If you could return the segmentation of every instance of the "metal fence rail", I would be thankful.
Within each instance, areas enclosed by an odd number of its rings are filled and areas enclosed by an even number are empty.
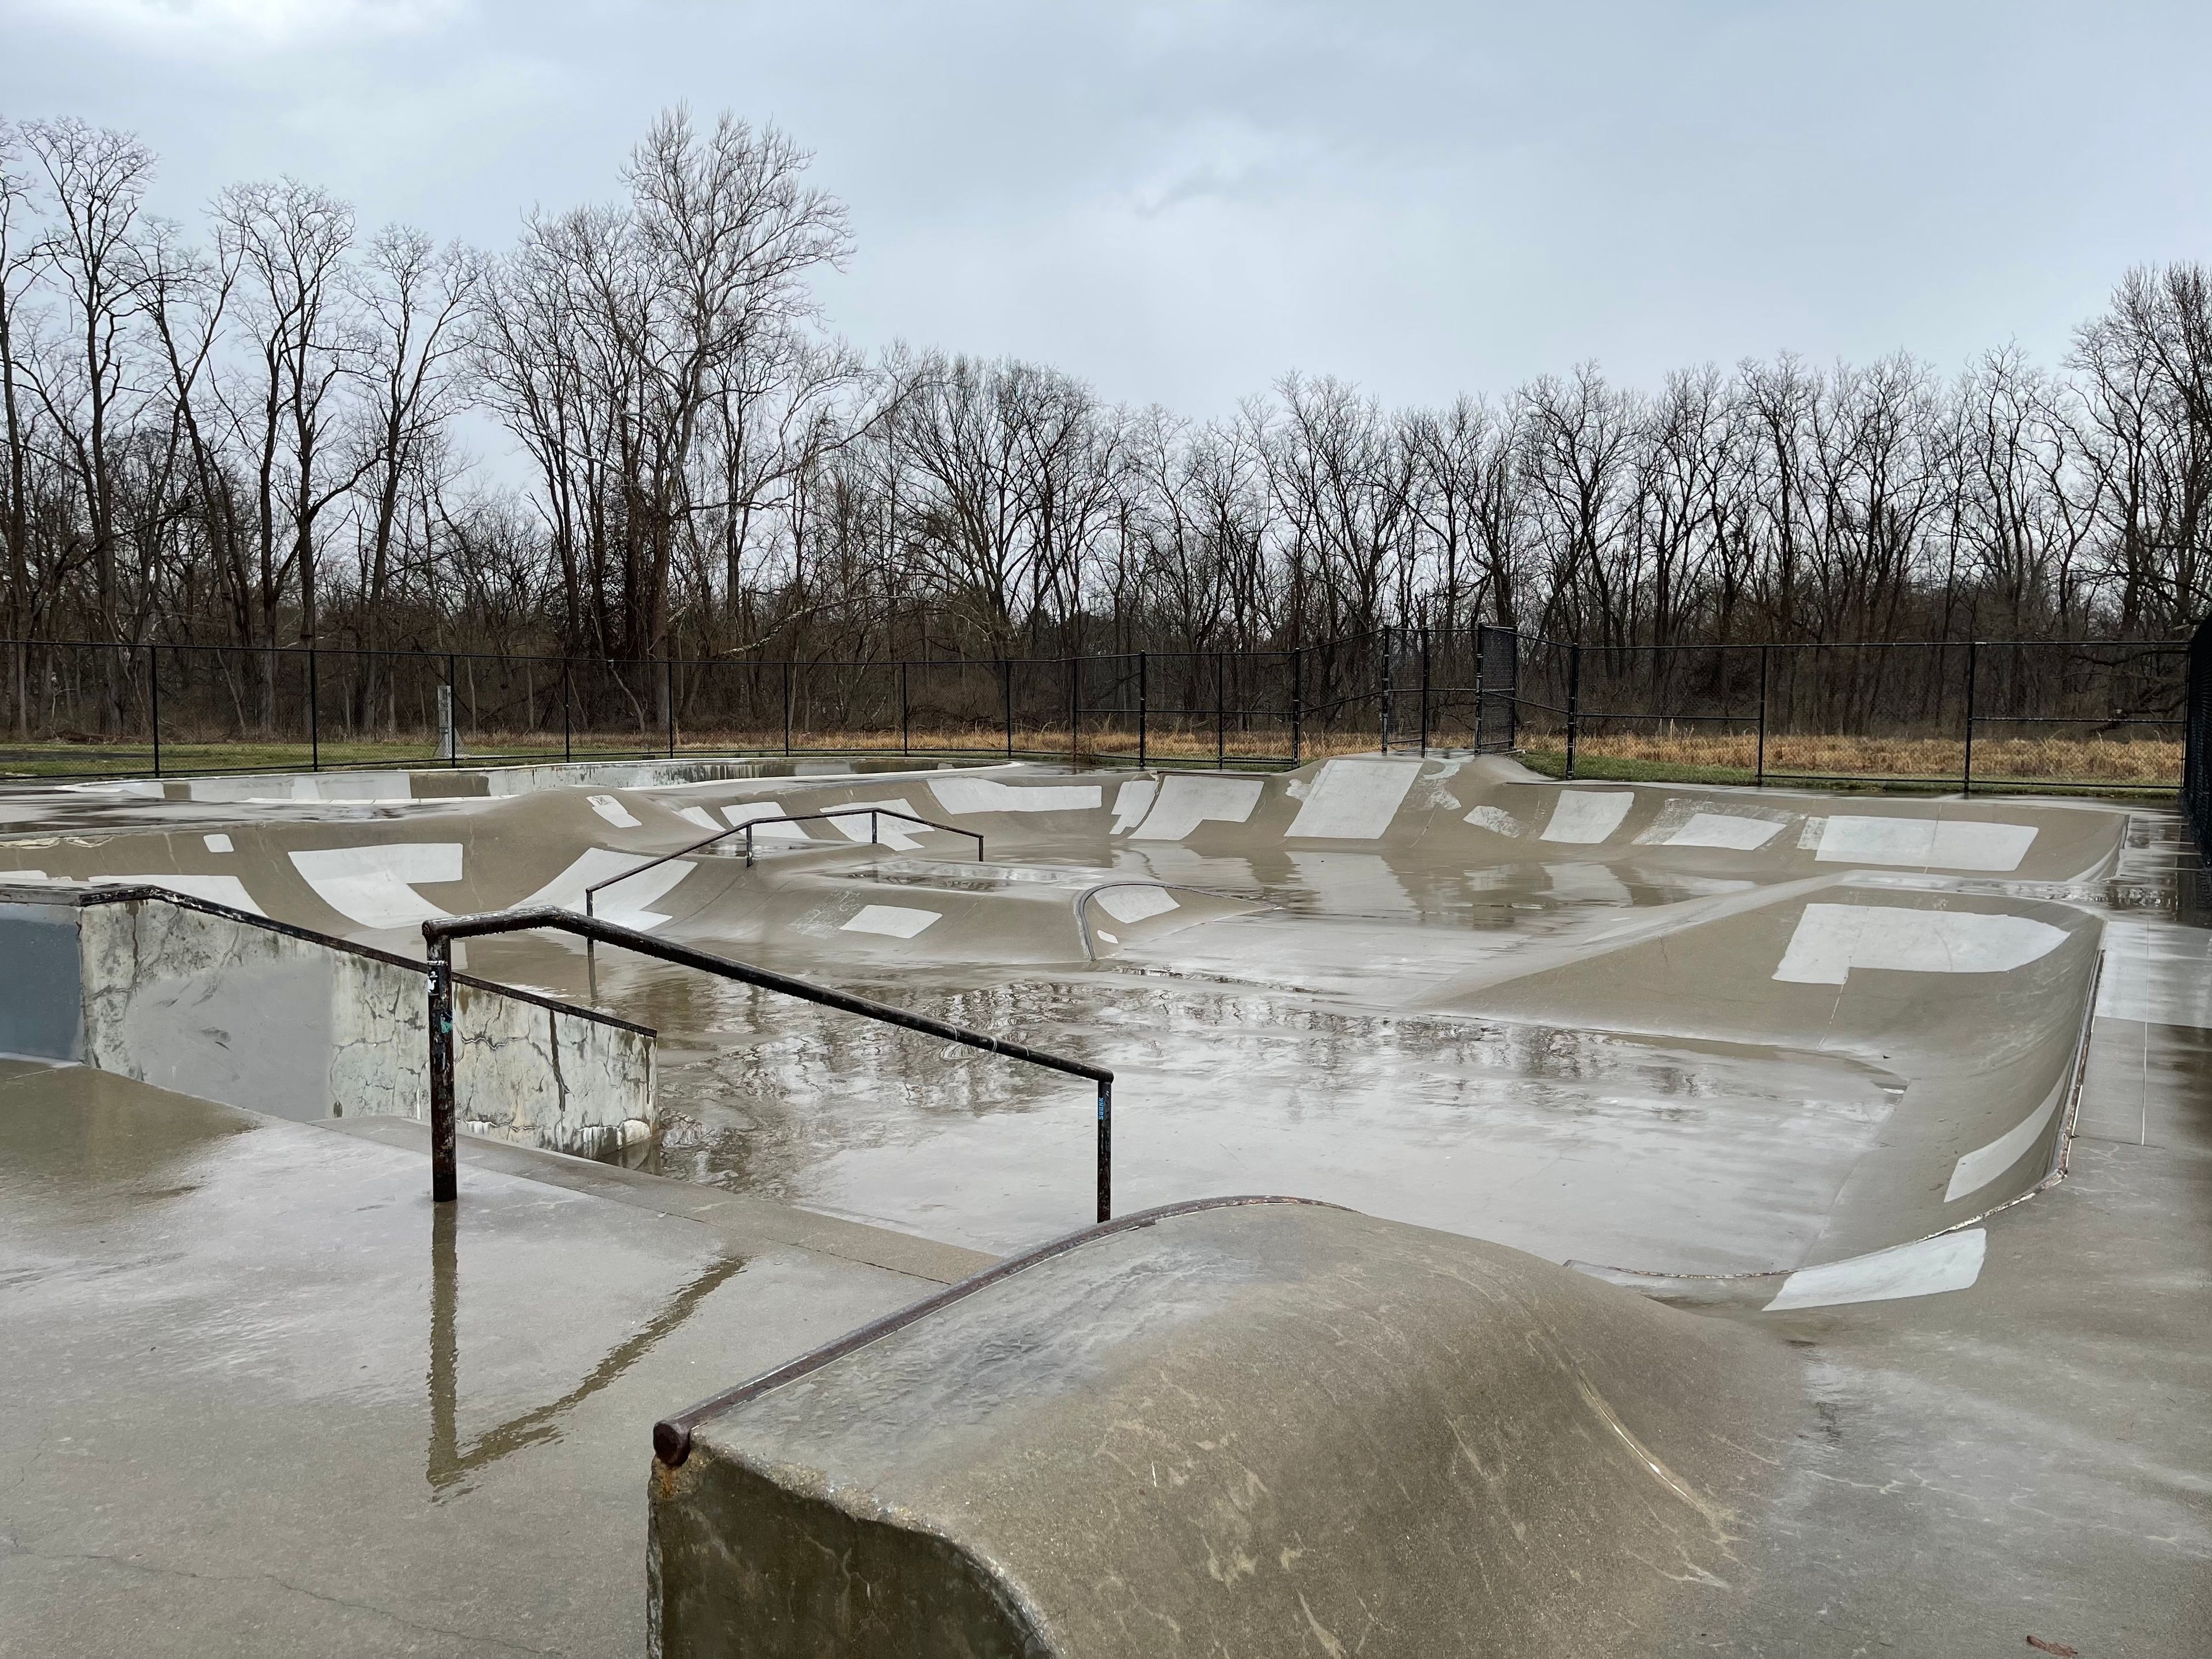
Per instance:
[[[887,661],[599,660],[466,653],[40,641],[0,642],[0,776],[55,779],[655,757],[851,753],[1055,758],[1080,763],[1273,767],[1361,749],[1513,751],[1565,776],[1701,776],[1721,781],[1863,781],[1959,788],[2045,787],[2171,792],[2180,787],[2189,645],[2183,641],[1765,641],[1658,646],[1561,641],[1489,625],[1448,629],[1394,628],[1276,651],[1138,651],[1085,657]]]

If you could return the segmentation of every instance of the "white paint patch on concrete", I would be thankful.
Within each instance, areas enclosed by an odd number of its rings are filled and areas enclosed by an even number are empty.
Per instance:
[[[204,845],[209,852],[219,854],[232,854],[234,850],[232,837],[227,834],[214,833],[203,836]]]
[[[1132,834],[1132,840],[1179,841],[1189,835],[1203,822],[1245,823],[1261,799],[1264,786],[1260,779],[1177,774],[1164,779],[1151,810]]]
[[[379,930],[409,927],[449,914],[413,891],[413,884],[454,882],[463,878],[463,848],[459,843],[397,843],[291,853],[290,862],[326,905],[362,926]]]
[[[94,876],[90,884],[103,886],[151,886],[224,905],[256,915],[266,915],[238,877],[227,875],[169,873]]]
[[[1557,842],[1589,844],[1604,842],[1620,827],[1635,799],[1634,791],[1563,790],[1556,799],[1552,817],[1540,839]]]
[[[910,817],[920,816],[908,800],[901,799],[871,801],[855,801],[836,810],[842,815],[829,821],[848,840],[856,842],[870,842],[872,833],[875,842],[901,852],[920,850],[921,844],[915,836],[922,828],[896,818],[879,817],[872,819],[861,809],[878,808],[906,814]]]
[[[674,809],[678,816],[709,832],[721,831],[726,826],[716,820],[713,815],[705,809],[696,805],[684,805]]]
[[[2032,1150],[2057,1113],[2072,1079],[2069,1067],[2035,1111],[2002,1136],[1959,1158],[1944,1196],[1947,1204],[1978,1190],[1999,1177]]]
[[[2038,833],[2034,826],[1996,823],[1958,822],[1913,817],[1839,815],[1828,817],[1816,848],[1815,860],[1989,872],[2015,871]]]
[[[688,860],[678,860],[657,865],[629,879],[613,882],[595,896],[593,913],[600,919],[646,932],[667,921],[670,916],[645,908],[679,883],[697,866]],[[583,913],[585,889],[649,862],[647,856],[601,848],[589,848],[544,887],[516,902],[516,908],[550,907]]]
[[[915,937],[940,919],[940,913],[923,909],[881,905],[866,905],[843,924],[841,930],[904,939]]]
[[[2068,937],[2063,929],[2022,916],[1887,906],[1812,903],[1807,905],[1772,979],[1788,982],[1843,985],[1852,968],[1949,974],[2004,972],[2016,969],[2051,952]]]
[[[1756,850],[1771,840],[1784,827],[1780,821],[1699,811],[1694,813],[1662,843],[1670,846],[1723,848],[1735,850]]]
[[[1418,759],[1346,758],[1326,761],[1285,835],[1289,838],[1374,840],[1386,833],[1422,767]]]
[[[749,822],[761,825],[755,832],[755,842],[780,841],[805,842],[811,839],[803,826],[784,821],[784,809],[776,802],[766,801],[726,805],[722,810],[724,817],[732,827],[741,827]]]
[[[988,812],[1043,812],[1097,810],[1103,805],[1103,789],[1097,785],[1013,787],[992,779],[963,776],[933,779],[927,785],[941,807],[947,812],[961,815]]]
[[[596,794],[587,798],[588,803],[595,813],[610,823],[619,828],[641,828],[641,821],[615,796],[609,794]]]
[[[1584,862],[1547,865],[1544,866],[1550,879],[1550,896],[1564,902],[1616,907],[1632,906],[1633,896],[1611,869],[1603,864]]]
[[[1148,886],[1119,886],[1107,889],[1095,896],[1099,907],[1120,922],[1132,923],[1182,908],[1177,898],[1163,888]]]
[[[1486,805],[1478,806],[1465,814],[1463,821],[1472,825],[1502,836],[1517,837],[1524,834],[1526,826],[1515,816],[1497,806]]]
[[[1125,835],[1143,819],[1156,799],[1158,787],[1154,780],[1137,780],[1122,784],[1117,790],[1115,801],[1115,820],[1110,833]]]
[[[1976,1283],[1985,1256],[1985,1230],[1972,1228],[1792,1273],[1765,1310],[1774,1311],[1911,1297],[1966,1289]]]

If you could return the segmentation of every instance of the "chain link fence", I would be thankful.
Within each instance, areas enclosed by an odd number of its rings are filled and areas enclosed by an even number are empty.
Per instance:
[[[1325,755],[1381,750],[1512,752],[1554,775],[1737,782],[1863,783],[1929,788],[2173,792],[2182,787],[2185,737],[2206,720],[2185,641],[1764,643],[1656,647],[1562,642],[1487,625],[1461,629],[1390,629],[1285,650],[1136,652],[1074,658],[886,661],[605,660],[483,654],[27,641],[0,644],[0,775],[54,778],[713,755],[849,754],[1060,758],[1091,763],[1269,768]]]

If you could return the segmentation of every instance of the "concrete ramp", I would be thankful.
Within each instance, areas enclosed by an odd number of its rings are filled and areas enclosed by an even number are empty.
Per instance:
[[[760,1385],[662,1426],[651,1495],[653,1651],[678,1659],[726,1655],[1011,1656],[1651,1654],[1722,1626],[1742,1596],[1734,1547],[1755,1522],[1796,1420],[1796,1364],[1756,1334],[1667,1308],[1505,1248],[1293,1200],[1228,1200],[1138,1216],[1056,1243],[922,1305],[926,1311],[825,1363],[796,1362]]]

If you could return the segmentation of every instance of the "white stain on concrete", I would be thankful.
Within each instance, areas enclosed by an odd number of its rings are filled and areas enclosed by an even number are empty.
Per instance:
[[[596,794],[587,797],[588,803],[595,813],[617,828],[641,828],[641,821],[615,796],[609,794]]]
[[[872,808],[904,814],[909,818],[920,816],[905,799],[854,802],[836,810],[842,815],[829,821],[849,841],[856,842],[874,842],[901,852],[919,850],[921,845],[916,836],[926,831],[923,826],[906,823],[898,818],[881,816],[871,818],[863,809]]]
[[[677,860],[656,865],[628,879],[614,881],[594,896],[592,913],[599,919],[647,932],[669,921],[669,915],[646,908],[683,880],[697,866],[687,860]],[[583,913],[585,889],[650,862],[647,856],[602,848],[589,848],[544,887],[516,902],[518,908],[550,907]]]
[[[1965,1289],[1976,1283],[1985,1256],[1985,1231],[1976,1227],[1792,1273],[1765,1310],[1772,1311],[1912,1297]]]
[[[1363,757],[1329,760],[1326,762],[1285,836],[1292,838],[1374,840],[1386,833],[1420,770],[1419,761]]]
[[[209,852],[221,854],[230,854],[235,851],[232,838],[228,834],[211,833],[203,836],[204,846]]]
[[[803,827],[784,820],[784,808],[774,801],[763,801],[726,805],[722,813],[732,827],[741,827],[749,823],[760,825],[755,833],[755,842],[778,841],[805,842],[812,839]]]
[[[2006,1134],[1959,1158],[1944,1195],[1948,1204],[1989,1185],[2029,1153],[2047,1130],[2060,1109],[2071,1082],[2070,1069],[2063,1073],[2040,1106]]]
[[[1126,834],[1140,822],[1151,808],[1157,796],[1158,786],[1155,780],[1137,780],[1122,784],[1116,792],[1114,807],[1115,817],[1110,834]]]
[[[1557,796],[1552,817],[1540,839],[1555,842],[1589,844],[1605,842],[1620,825],[1635,799],[1634,792],[1567,789]]]
[[[2008,972],[2047,955],[2066,939],[2063,929],[2018,915],[1885,906],[1808,903],[1772,979],[1789,982],[1844,985],[1852,968],[1951,974]]]
[[[720,831],[726,827],[705,809],[696,805],[684,805],[674,809],[678,816],[709,832]]]
[[[1260,779],[1178,774],[1163,779],[1158,795],[1131,836],[1132,840],[1174,841],[1187,837],[1203,822],[1246,823],[1261,799],[1264,786]]]
[[[1917,817],[1838,815],[1827,818],[1816,846],[1815,860],[1986,872],[2015,871],[2037,835],[2036,827],[2010,823],[1945,821]]]
[[[1773,838],[1784,826],[1778,820],[1700,811],[1692,813],[1686,822],[1667,836],[1663,844],[1670,846],[1723,848],[1735,850],[1756,850]]]
[[[1525,826],[1517,817],[1496,805],[1478,805],[1465,814],[1463,821],[1469,824],[1502,836],[1517,837],[1525,833]]]
[[[947,812],[960,815],[989,812],[1049,812],[1097,810],[1103,804],[1103,788],[1095,785],[1014,787],[990,779],[956,776],[930,781],[928,787],[942,809]]]
[[[1164,888],[1151,886],[1118,886],[1107,889],[1095,896],[1098,905],[1118,921],[1131,923],[1181,908],[1179,901]]]
[[[460,881],[463,874],[463,848],[459,843],[394,843],[292,853],[289,860],[326,905],[363,927],[380,930],[409,927],[449,914],[413,891],[413,884]]]
[[[914,938],[941,918],[941,913],[924,909],[882,905],[866,905],[844,923],[841,931],[873,934],[904,939]]]

